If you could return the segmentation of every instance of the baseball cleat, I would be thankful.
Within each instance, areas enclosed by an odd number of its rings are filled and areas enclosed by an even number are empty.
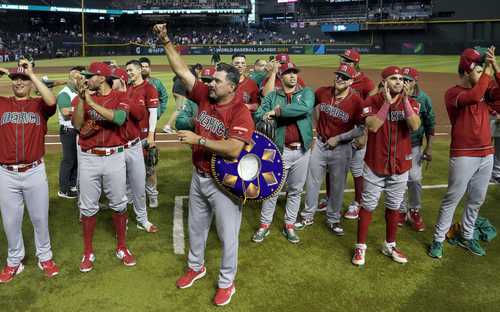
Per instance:
[[[158,208],[159,204],[158,201],[158,197],[154,196],[156,197],[150,197],[149,200],[149,207],[152,208]]]
[[[407,219],[408,221],[411,225],[414,230],[418,232],[421,232],[425,230],[425,225],[421,216],[418,210],[413,210],[413,209],[409,211]]]
[[[214,304],[217,306],[222,306],[226,305],[230,303],[232,296],[235,294],[236,290],[233,282],[230,287],[224,288],[218,288],[214,297]]]
[[[343,236],[345,233],[343,228],[342,227],[340,222],[335,222],[337,223],[327,223],[327,226],[330,231],[334,234],[338,236]]]
[[[318,206],[316,210],[318,212],[323,212],[327,210],[328,198],[324,198],[320,200]]]
[[[459,236],[457,240],[458,246],[459,246],[466,249],[476,256],[485,256],[486,254],[485,250],[481,247],[477,239],[466,239],[462,237],[462,235]]]
[[[385,255],[392,258],[392,260],[398,263],[403,264],[407,263],[408,261],[407,257],[397,248],[396,247],[395,243],[392,244],[384,243],[381,252]]]
[[[203,266],[200,271],[194,271],[193,269],[189,268],[188,269],[185,273],[185,274],[180,277],[176,282],[176,286],[181,289],[183,289],[191,287],[196,280],[203,278],[206,274],[206,268],[207,267]]]
[[[41,270],[45,272],[46,276],[49,278],[53,277],[59,274],[60,270],[57,266],[53,260],[47,260],[49,261],[38,262],[38,266]]]
[[[121,247],[123,248],[118,248],[116,251],[116,257],[121,260],[122,260],[122,263],[126,266],[134,266],[136,265],[136,261],[134,257],[128,249]]]
[[[283,236],[291,243],[296,244],[300,242],[300,239],[296,233],[293,225],[285,225],[285,226],[282,231]]]
[[[0,283],[7,283],[11,281],[15,276],[21,273],[24,269],[24,265],[21,263],[17,266],[13,267],[6,265],[0,273]]]
[[[433,241],[429,248],[428,253],[429,256],[433,258],[440,259],[442,258],[443,254],[443,243],[441,242]]]
[[[58,191],[58,196],[61,198],[71,199],[75,199],[78,198],[78,193],[74,192],[70,190],[71,191],[65,192]]]
[[[302,230],[308,226],[315,224],[313,219],[302,219],[301,221],[294,224],[294,229],[297,230]]]
[[[88,254],[84,254],[80,264],[80,271],[85,273],[91,271],[93,268],[93,263],[94,263],[96,258],[94,254],[92,253],[86,253]]]
[[[138,229],[141,230],[145,231],[148,233],[155,233],[159,231],[158,227],[151,223],[152,222],[147,221],[144,225],[138,223],[137,226]]]
[[[258,243],[262,242],[270,233],[269,225],[267,224],[261,224],[259,228],[254,234],[252,238],[252,241]]]
[[[352,260],[352,264],[358,266],[363,266],[365,263],[365,259],[366,245],[362,244],[357,244],[355,245],[354,254]]]
[[[355,201],[353,201],[349,206],[347,210],[344,215],[344,218],[351,220],[355,220],[358,219],[359,215],[359,204]]]
[[[162,129],[162,131],[168,134],[174,134],[177,132],[169,126],[167,125],[165,125]]]

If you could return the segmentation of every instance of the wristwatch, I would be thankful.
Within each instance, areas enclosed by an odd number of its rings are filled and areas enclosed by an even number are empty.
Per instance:
[[[207,142],[206,138],[202,137],[198,140],[198,145],[206,145],[206,140]]]

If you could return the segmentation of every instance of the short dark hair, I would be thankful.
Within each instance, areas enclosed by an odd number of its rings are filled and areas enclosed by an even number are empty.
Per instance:
[[[232,65],[225,63],[219,63],[217,66],[217,71],[223,71],[227,73],[226,79],[231,82],[236,86],[239,84],[240,76],[240,74],[237,68]]]
[[[148,63],[146,64],[151,65],[151,62],[149,58],[145,57],[140,57],[138,61],[141,63]]]
[[[117,78],[112,77],[114,76],[108,76],[110,77],[105,77],[105,81],[111,88],[113,85],[113,81]]]
[[[203,68],[203,66],[199,63],[195,63],[197,64],[192,65],[192,69],[198,70],[202,70]]]
[[[126,66],[131,65],[135,65],[137,67],[141,68],[141,62],[138,60],[132,59],[134,60],[130,60],[124,65]]]
[[[71,67],[69,71],[73,71],[75,70],[80,72],[86,69],[85,68],[84,66],[73,66],[75,67]]]
[[[465,71],[461,68],[459,66],[458,71],[458,73],[460,77],[463,77],[465,75]]]
[[[232,55],[232,60],[233,60],[238,57],[242,57],[246,59],[246,55],[242,53],[236,53]]]

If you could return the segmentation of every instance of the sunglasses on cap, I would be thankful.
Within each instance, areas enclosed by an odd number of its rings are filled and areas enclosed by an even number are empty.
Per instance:
[[[336,73],[338,74],[335,74],[335,79],[338,80],[347,81],[351,79],[350,77],[340,74]]]

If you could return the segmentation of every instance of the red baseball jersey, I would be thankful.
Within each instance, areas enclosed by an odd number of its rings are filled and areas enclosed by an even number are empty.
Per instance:
[[[277,76],[275,80],[275,90],[282,90],[282,86],[281,79]],[[297,78],[297,84],[301,86],[301,87],[305,87],[306,86],[304,81],[303,80],[299,75]],[[266,77],[262,83],[262,87],[264,87],[269,80],[269,77]]]
[[[452,139],[450,147],[450,156],[453,157],[467,156],[472,157],[482,157],[494,153],[494,149],[491,143],[490,114],[490,106],[485,100],[485,94],[487,93],[495,95],[496,90],[490,86],[491,78],[489,75],[483,74],[476,85],[472,88],[466,88],[457,85],[447,90],[445,97],[445,102],[452,128]],[[500,82],[500,74],[496,74],[496,79]],[[490,96],[491,101],[495,99]]]
[[[56,105],[48,106],[40,97],[21,100],[17,100],[13,97],[0,97],[0,114],[1,118],[0,129],[0,141],[4,147],[0,151],[0,164],[29,164],[42,158],[45,152],[44,143],[44,138],[47,131],[47,119],[56,112]]]
[[[87,138],[79,137],[79,144],[83,150],[86,150],[97,147],[110,147],[119,146],[127,143],[127,140],[122,137],[120,129],[121,127],[110,121],[106,120],[86,103],[84,103],[84,123],[88,120],[94,120],[100,127],[97,133]],[[129,102],[126,93],[113,90],[109,94],[104,96],[99,94],[92,95],[93,101],[106,108],[116,110],[124,110],[128,115],[129,109]]]
[[[362,113],[363,105],[363,101],[358,94],[350,90],[348,95],[339,101],[335,99],[335,89],[333,86],[319,87],[315,93],[315,105],[317,108],[319,113],[316,130],[319,136],[325,140],[340,134],[351,130],[357,125],[363,123]]]
[[[390,107],[387,118],[384,123],[376,133],[368,132],[368,136],[366,154],[364,159],[366,164],[372,171],[381,176],[387,176],[397,174],[402,174],[410,169],[412,164],[412,155],[410,130],[408,127],[404,111],[402,97]],[[368,97],[363,106],[363,117],[375,115],[379,110],[385,101],[384,97],[381,92],[378,94]],[[416,114],[419,115],[420,106],[414,99],[408,98],[411,106]]]
[[[241,97],[242,101],[248,108],[252,112],[256,111],[260,105],[260,101],[259,90],[258,86],[255,81],[248,78],[246,78],[241,82],[240,82],[236,90],[236,97]]]
[[[240,99],[235,97],[231,103],[224,105],[220,105],[213,102],[209,97],[208,86],[197,80],[192,90],[187,97],[198,104],[198,111],[194,120],[195,126],[195,133],[211,140],[221,140],[231,138],[235,138],[249,144],[254,130],[254,123],[250,112]],[[193,145],[192,161],[194,166],[199,170],[207,173],[211,171],[210,164],[213,152],[200,145]]]
[[[130,89],[127,89],[127,96],[129,99],[129,113],[125,122],[120,128],[120,132],[124,140],[129,141],[133,140],[140,137],[141,133],[140,121],[145,117],[147,112],[144,106],[135,101],[130,101],[130,97],[128,93]]]
[[[158,93],[156,89],[153,85],[146,81],[143,82],[143,83],[137,86],[129,86],[127,90],[127,94],[130,102],[136,103],[143,107],[147,111],[144,117],[139,121],[140,131],[140,138],[143,139],[148,136],[149,128],[149,111],[146,109],[153,108],[157,108],[159,105],[159,98]]]
[[[360,71],[356,77],[354,77],[353,85],[352,83],[351,88],[355,90],[361,97],[364,100],[368,97],[370,92],[374,89],[375,89],[375,85],[373,81],[363,73],[361,72]]]

